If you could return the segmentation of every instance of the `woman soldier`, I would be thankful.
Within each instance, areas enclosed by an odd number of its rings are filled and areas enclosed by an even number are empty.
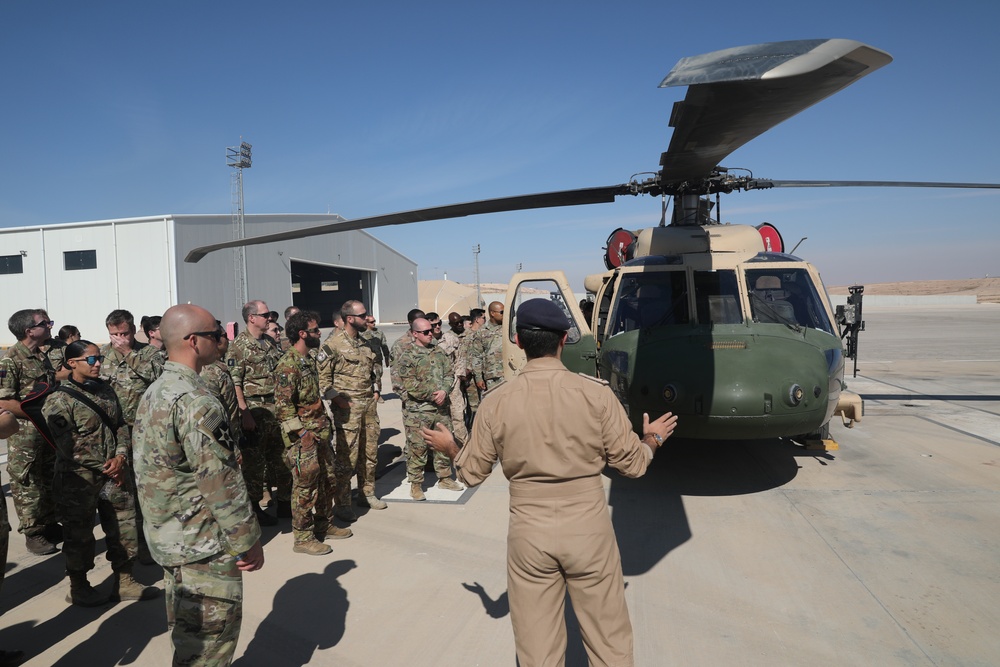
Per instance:
[[[94,512],[98,513],[106,538],[107,556],[116,575],[110,600],[146,600],[158,596],[158,589],[141,585],[131,576],[138,549],[134,493],[127,468],[131,442],[115,392],[99,375],[102,357],[97,346],[86,339],[66,345],[63,365],[71,372],[65,384],[48,396],[42,410],[54,440],[57,452],[54,485],[58,515],[63,523],[64,535],[63,550],[71,588],[66,601],[79,606],[98,606],[108,602],[109,596],[100,593],[89,584],[86,573],[95,566]]]

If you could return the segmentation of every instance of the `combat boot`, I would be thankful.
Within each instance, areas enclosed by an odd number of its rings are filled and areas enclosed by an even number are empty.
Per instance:
[[[70,586],[70,591],[65,598],[67,602],[78,606],[89,607],[96,607],[106,604],[109,600],[108,596],[101,593],[90,585],[84,572],[69,572]]]
[[[388,506],[386,502],[373,495],[366,496],[362,495],[358,497],[357,505],[361,507],[365,507],[376,510],[386,509]]]
[[[294,543],[293,550],[296,553],[301,553],[311,555],[324,555],[332,552],[332,548],[314,539]]]
[[[412,482],[411,487],[410,494],[412,499],[416,501],[423,501],[427,499],[422,489],[422,482]]]
[[[444,477],[439,479],[437,487],[441,489],[453,491],[464,491],[465,488],[449,477]]]
[[[144,586],[134,579],[130,569],[126,569],[116,573],[112,591],[111,599],[117,601],[142,600],[150,600],[158,597],[160,592],[158,588],[151,586],[148,587]]]
[[[351,508],[347,505],[341,505],[334,508],[334,516],[344,521],[349,523],[357,521],[357,516]]]
[[[58,549],[55,544],[51,542],[42,534],[26,536],[26,547],[29,552],[35,555],[48,555],[57,553]]]
[[[323,540],[324,538],[335,539],[345,539],[350,537],[354,534],[350,528],[343,528],[331,525],[324,529],[317,530],[315,534],[318,540]]]
[[[258,522],[262,526],[272,526],[277,525],[278,521],[277,518],[273,517],[265,512],[257,503],[252,502],[253,510]]]

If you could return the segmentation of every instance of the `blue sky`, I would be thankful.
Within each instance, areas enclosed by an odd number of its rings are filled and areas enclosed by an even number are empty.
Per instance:
[[[744,44],[821,37],[850,37],[888,51],[896,61],[746,145],[723,163],[775,179],[871,179],[999,182],[1000,4],[978,1],[689,3],[667,2],[286,2],[137,3],[17,2],[0,3],[0,129],[0,226],[6,227],[172,213],[229,213],[231,184],[224,151],[244,138],[254,145],[254,166],[244,174],[246,213],[337,213],[349,218],[477,199],[621,183],[637,172],[654,171],[669,140],[668,113],[686,90],[656,88],[679,58]],[[723,220],[753,224],[769,221],[780,229],[789,246],[807,236],[798,253],[819,267],[828,285],[1000,275],[1000,191],[837,189],[755,191],[723,198]],[[611,230],[656,225],[660,201],[646,196],[605,205],[512,213],[373,230],[374,234],[420,263],[421,277],[473,280],[472,246],[479,243],[482,281],[506,282],[519,263],[525,270],[564,269],[578,290],[585,274],[603,270],[601,250]]]

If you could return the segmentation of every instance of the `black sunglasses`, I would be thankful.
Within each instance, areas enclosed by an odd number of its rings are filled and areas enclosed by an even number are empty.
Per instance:
[[[417,334],[428,335],[432,333],[432,329],[429,329],[425,330],[416,330],[413,332]]]
[[[72,361],[86,361],[88,365],[92,366],[99,362],[103,362],[106,356],[98,354],[100,355],[90,355],[86,357],[82,357],[69,360]]]
[[[40,327],[47,327],[51,328],[54,324],[54,321],[50,320],[46,321],[42,321],[34,324],[27,329],[32,329]]]
[[[220,342],[223,335],[223,332],[219,330],[214,330],[212,331],[205,331],[193,332],[183,337],[183,340],[187,340],[194,336],[199,336],[208,338],[212,338],[216,343]]]

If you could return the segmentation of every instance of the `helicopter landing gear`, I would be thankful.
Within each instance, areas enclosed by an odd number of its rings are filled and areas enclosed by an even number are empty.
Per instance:
[[[802,446],[809,451],[835,451],[839,450],[839,444],[830,435],[830,428],[828,422],[815,432],[808,434],[792,437],[792,441]]]

